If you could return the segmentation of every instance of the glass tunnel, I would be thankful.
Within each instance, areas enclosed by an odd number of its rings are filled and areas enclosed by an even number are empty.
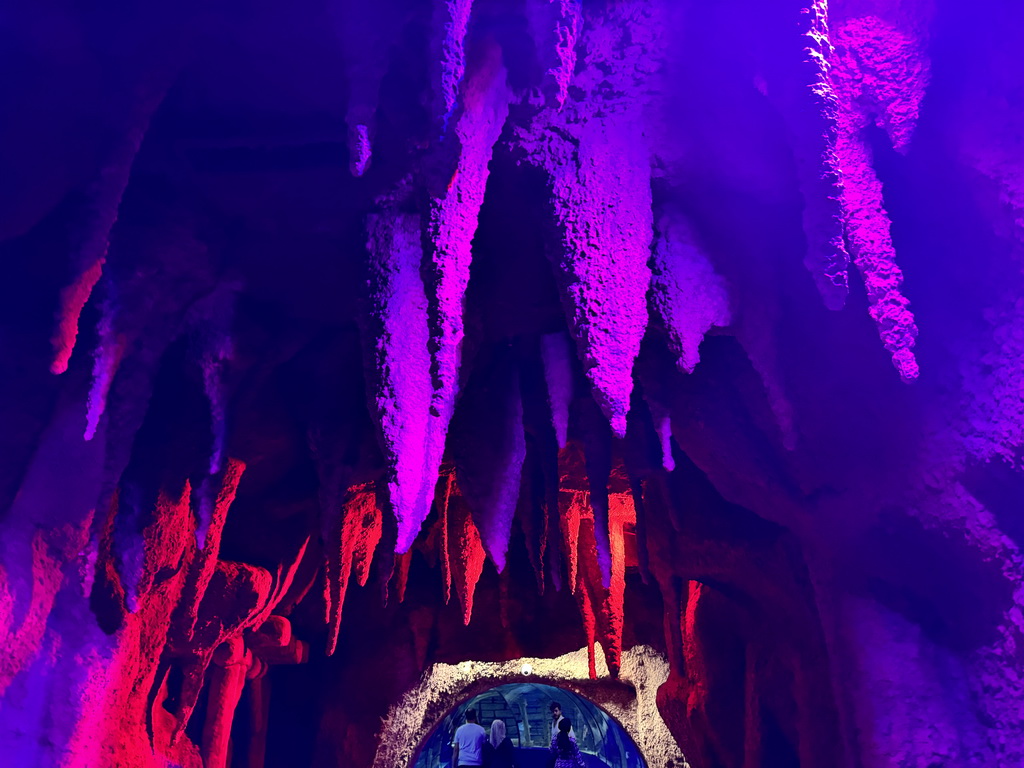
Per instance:
[[[561,707],[563,715],[571,720],[578,744],[588,766],[592,768],[647,768],[635,743],[621,725],[598,706],[576,693],[549,685],[530,683],[513,683],[494,687],[463,702],[438,723],[424,743],[412,768],[452,768],[452,740],[455,729],[465,721],[465,712],[472,707],[477,711],[479,723],[488,731],[493,720],[500,719],[505,722],[507,734],[515,747],[517,768],[542,768],[546,767],[551,735],[550,702],[557,702]]]

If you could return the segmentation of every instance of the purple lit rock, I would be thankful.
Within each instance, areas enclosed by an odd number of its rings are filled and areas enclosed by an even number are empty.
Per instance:
[[[437,439],[442,447],[457,396],[464,330],[463,315],[466,289],[469,281],[473,242],[484,197],[493,147],[501,133],[508,111],[509,94],[499,49],[490,46],[485,52],[481,66],[466,83],[461,114],[457,118],[455,132],[460,148],[457,164],[443,196],[431,202],[428,235],[429,248],[424,269],[428,276],[428,290],[433,391],[431,406]]]
[[[683,217],[667,215],[659,221],[653,253],[653,273],[651,287],[651,304],[662,320],[667,330],[672,351],[678,356],[678,367],[691,374],[699,361],[699,346],[706,332],[714,326],[725,327],[731,323],[728,294],[723,279],[718,275],[704,253],[690,224]]]
[[[430,413],[431,387],[427,319],[427,303],[420,271],[422,256],[419,217],[392,209],[371,215],[368,220],[369,284],[371,310],[363,340],[372,362],[372,399],[390,469],[388,487],[391,507],[398,526],[397,551],[404,553],[411,545],[428,513],[444,443],[444,432],[438,434],[436,420]]]
[[[920,29],[927,27],[928,11],[910,3],[896,4],[880,19],[870,7],[861,15],[855,2],[831,23],[834,54],[829,79],[837,105],[836,164],[842,177],[841,203],[854,262],[864,278],[871,316],[878,326],[880,336],[903,380],[917,379],[918,365],[913,352],[918,330],[907,299],[900,291],[903,279],[891,238],[891,223],[884,206],[881,182],[874,170],[872,152],[864,132],[873,123],[885,131],[893,147],[902,152],[907,150],[931,71]]]

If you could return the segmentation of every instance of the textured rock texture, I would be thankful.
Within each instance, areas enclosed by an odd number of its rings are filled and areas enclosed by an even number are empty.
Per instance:
[[[0,142],[0,420],[0,761],[30,768],[118,768],[414,765],[418,740],[467,695],[531,674],[596,700],[626,727],[652,768],[926,768],[1024,765],[1024,100],[1024,9],[1006,1],[979,9],[963,0],[594,0],[321,0],[244,4],[217,1],[23,4],[4,15]]]

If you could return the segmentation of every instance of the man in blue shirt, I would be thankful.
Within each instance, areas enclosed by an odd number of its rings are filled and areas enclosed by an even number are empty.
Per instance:
[[[474,708],[466,711],[466,723],[457,728],[453,740],[453,765],[457,768],[464,766],[471,767],[477,767],[482,766],[483,746],[486,736],[484,728],[477,724],[477,716]]]

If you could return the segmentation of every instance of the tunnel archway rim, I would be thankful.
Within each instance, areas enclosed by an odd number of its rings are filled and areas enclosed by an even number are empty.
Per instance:
[[[663,653],[649,646],[637,645],[622,652],[619,678],[611,678],[599,646],[595,650],[598,678],[590,679],[587,647],[555,657],[523,657],[502,662],[465,660],[455,664],[439,662],[428,667],[415,685],[408,689],[388,711],[378,735],[378,748],[372,764],[373,768],[410,768],[437,724],[461,703],[489,689],[511,682],[534,682],[570,691],[598,707],[623,729],[631,739],[645,765],[672,768],[690,768],[657,707],[657,691],[669,677],[669,664]],[[525,663],[531,665],[532,673],[524,676],[522,668]]]

